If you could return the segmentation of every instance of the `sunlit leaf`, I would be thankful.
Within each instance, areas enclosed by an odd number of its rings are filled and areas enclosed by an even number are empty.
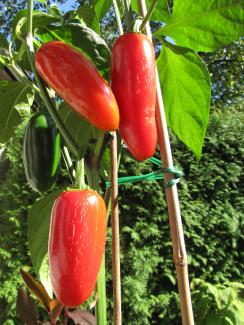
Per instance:
[[[210,0],[199,1],[187,0],[175,0],[172,15],[165,26],[164,26],[153,34],[156,35],[170,36],[176,43],[178,45],[190,48],[196,51],[212,51],[237,39],[244,34],[244,19],[243,0],[220,0],[216,1]]]
[[[8,42],[4,34],[0,33],[0,48],[3,47],[4,48],[8,48]]]
[[[92,29],[97,33],[101,32],[100,31],[100,26],[98,18],[95,9],[92,7],[87,5],[83,5],[78,8],[77,13],[83,18],[86,25]]]
[[[54,23],[57,23],[61,21],[62,17],[50,15],[50,14],[39,11],[37,11],[33,10],[33,27],[34,29],[40,27],[48,26]],[[20,10],[14,18],[12,25],[12,38],[15,34],[17,24],[18,25],[21,32],[21,33],[25,34],[27,31],[27,9],[22,9],[24,10]]]
[[[204,63],[198,55],[192,51],[174,46],[166,42],[157,61],[160,81],[163,93],[163,98],[168,125],[173,131],[195,154],[199,159],[201,154],[204,138],[206,131],[208,120],[210,104],[210,90],[211,92],[209,73]]]
[[[41,283],[42,283],[46,290],[48,294],[52,299],[53,296],[53,292],[51,283],[51,279],[50,274],[48,260],[48,254],[46,253],[42,260],[39,270],[39,279]]]
[[[50,27],[39,29],[37,35],[40,40],[45,43],[52,40],[59,40],[72,45],[79,49],[96,65],[99,70],[105,70],[109,68],[110,62],[110,52],[109,48],[104,40],[96,33],[91,29],[83,25],[74,23],[64,24],[62,28],[58,27]]]
[[[16,128],[21,122],[21,116],[18,110],[25,110],[30,108],[33,102],[34,97],[32,89],[23,82],[10,81],[2,80],[0,83],[0,117],[1,115],[0,122],[0,143],[4,143],[8,141],[14,134]]]
[[[49,227],[52,208],[54,202],[57,197],[61,192],[61,190],[58,190],[49,194],[45,197],[34,203],[32,207],[29,212],[28,223],[28,240],[31,258],[33,266],[38,276],[40,277],[40,269],[42,264],[45,260],[48,248]]]
[[[96,139],[98,135],[98,129],[97,129],[84,119],[83,119],[75,112],[65,103],[62,103],[60,107],[58,112],[62,120],[70,134],[74,140],[78,145],[82,153],[85,153],[85,151],[91,139]]]
[[[92,6],[94,7],[98,17],[101,22],[102,19],[108,11],[112,4],[112,0],[93,0],[92,2]]]
[[[59,9],[58,5],[54,3],[52,5],[51,3],[50,9],[49,7],[48,13],[53,16],[55,16],[62,19],[62,14],[60,10]]]
[[[150,20],[152,20],[164,22],[164,23],[168,21],[170,17],[169,12],[167,0],[160,0],[159,2],[158,0],[155,8],[150,18]],[[132,8],[135,12],[139,13],[137,0],[132,0],[131,2]],[[149,9],[151,4],[151,0],[146,0],[147,11]]]

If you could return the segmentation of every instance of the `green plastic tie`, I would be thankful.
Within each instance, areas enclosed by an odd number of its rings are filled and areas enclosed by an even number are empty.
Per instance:
[[[127,176],[118,178],[118,185],[120,185],[137,182],[144,181],[149,181],[160,180],[164,179],[164,175],[165,173],[170,174],[172,174],[172,178],[168,181],[165,184],[166,189],[167,188],[172,186],[178,183],[180,179],[183,174],[179,169],[172,167],[167,167],[162,170],[161,169],[144,175],[134,176]],[[150,157],[150,161],[157,165],[162,165],[161,161],[156,158],[152,157],[151,159]],[[110,187],[110,183],[108,180],[106,183],[106,187]]]
[[[161,166],[162,164],[161,160],[158,159],[154,157],[152,157],[148,159],[150,160],[150,161],[157,165]]]
[[[166,188],[172,187],[172,186],[176,185],[179,181],[183,174],[180,170],[174,167],[167,167],[163,169],[163,172],[169,174],[171,174],[173,177],[168,181],[164,183],[166,184],[164,184]]]

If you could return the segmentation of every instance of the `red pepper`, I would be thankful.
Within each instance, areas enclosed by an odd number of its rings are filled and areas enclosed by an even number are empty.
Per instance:
[[[113,94],[109,86],[106,82],[99,74],[95,66],[81,52],[67,44],[59,41],[53,41],[43,45],[37,52],[35,58],[36,69],[44,81],[62,98],[78,113],[92,124],[98,128],[105,131],[112,131],[118,128],[119,120],[119,113],[117,104]]]
[[[106,209],[105,204],[101,196],[96,192],[92,190],[69,190],[61,193],[55,202],[52,212],[49,239],[49,249],[48,249],[51,280],[53,288],[55,294],[62,304],[69,307],[74,307],[80,305],[88,299],[94,289],[101,264],[105,246],[106,236]]]
[[[121,135],[129,150],[136,159],[143,160],[150,157],[154,154],[157,142],[157,134],[155,118],[156,92],[156,69],[154,49],[152,43],[145,35],[137,33],[127,33],[118,38],[112,48],[111,83],[111,87],[118,103],[120,114],[120,119],[119,130]]]

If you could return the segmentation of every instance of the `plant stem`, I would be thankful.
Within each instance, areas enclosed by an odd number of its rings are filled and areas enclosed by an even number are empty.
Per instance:
[[[96,290],[98,294],[98,299],[96,305],[96,324],[99,325],[106,325],[107,323],[106,301],[106,287],[105,268],[105,256],[104,254],[103,258],[99,274],[96,285]]]
[[[120,17],[119,9],[118,8],[117,1],[115,0],[113,0],[113,5],[115,13],[117,23],[119,31],[119,34],[122,35],[123,33],[123,28],[122,23]]]
[[[32,40],[33,21],[33,0],[28,0],[28,4],[27,21],[27,32],[30,33],[31,37]]]
[[[93,152],[92,151],[92,156],[88,158],[88,162],[86,170],[86,172],[88,180],[88,184],[93,188],[99,192],[100,188],[99,187],[99,179],[98,172],[101,155],[101,151],[103,146],[104,136],[104,132],[102,131],[100,131],[96,145]]]
[[[26,38],[27,48],[27,52],[28,58],[38,86],[40,90],[40,95],[47,108],[49,113],[53,119],[57,127],[60,131],[63,137],[67,144],[78,159],[79,159],[79,149],[77,145],[74,141],[65,127],[56,110],[48,94],[46,89],[43,85],[41,80],[35,68],[34,59],[34,52],[32,32],[32,22],[33,4],[33,0],[28,0],[28,5],[27,28],[27,34]]]
[[[99,163],[100,154],[104,139],[104,132],[102,131],[100,131],[96,145],[94,151],[92,163],[96,168],[98,167]]]
[[[106,276],[105,269],[105,257],[104,255],[103,260],[97,282],[97,291],[99,296],[98,301],[96,305],[96,314],[97,324],[100,325],[106,325],[106,283],[105,274]],[[105,203],[107,212],[107,220],[108,220],[111,208],[111,187],[108,187],[106,191],[104,198]],[[102,149],[103,146],[101,141],[98,141],[97,145],[97,149],[95,150],[97,157],[101,156],[99,151],[98,148]],[[118,158],[118,165],[120,161],[121,149],[122,147],[120,142]],[[117,305],[118,307],[122,304],[118,303]],[[115,323],[116,325],[120,323]]]
[[[64,325],[67,325],[68,321],[68,308],[66,307],[64,307]]]
[[[70,178],[72,183],[74,183],[76,176],[75,169],[74,171],[73,163],[69,154],[67,147],[63,146],[62,153],[63,158],[67,169],[69,173]]]
[[[133,17],[132,13],[130,9],[130,0],[124,0],[124,4],[126,16],[127,26],[127,31],[130,31],[132,28]]]
[[[22,41],[20,49],[16,56],[15,55],[15,60],[16,62],[20,61],[25,51],[25,43],[23,42]]]
[[[86,170],[86,173],[88,181],[88,185],[98,192],[100,191],[99,182],[99,176],[98,174],[99,170],[99,166],[101,155],[101,151],[103,146],[104,136],[104,132],[100,131],[97,142],[91,157],[88,158],[88,162]],[[96,290],[98,295],[98,299],[96,305],[96,325],[106,325],[107,321],[106,302],[106,289],[105,266],[105,256],[103,256],[103,260],[101,266],[97,280],[96,286]]]
[[[76,188],[79,189],[85,189],[87,187],[85,181],[84,164],[84,159],[82,158],[81,160],[77,160],[76,165]]]
[[[16,75],[19,79],[21,81],[25,83],[32,88],[37,92],[40,93],[40,89],[28,79],[26,75],[12,62],[13,63],[11,63],[7,65],[8,67],[9,68],[14,71],[14,75],[15,73]]]
[[[180,300],[183,325],[194,325],[194,322],[189,283],[188,275],[187,256],[185,246],[183,230],[180,209],[177,189],[176,185],[171,187],[165,188],[168,210],[173,249],[173,258],[176,268]],[[158,75],[158,71],[156,74],[157,99],[156,108],[156,117],[158,137],[160,146],[160,154],[163,167],[173,167],[173,162],[170,144],[165,115],[161,89]],[[142,16],[146,16],[146,7],[145,0],[137,0]],[[149,24],[147,21],[146,28],[146,33],[149,38],[152,38]],[[170,178],[170,174],[165,174],[165,181],[167,182]]]
[[[147,12],[142,22],[140,27],[140,31],[143,31],[145,27],[145,26],[149,20],[157,4],[157,0],[153,0],[150,6],[150,7]]]

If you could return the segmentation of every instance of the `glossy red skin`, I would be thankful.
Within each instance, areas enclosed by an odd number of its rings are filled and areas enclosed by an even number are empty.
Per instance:
[[[48,250],[51,279],[54,293],[61,303],[69,307],[75,307],[81,304],[87,300],[94,289],[101,264],[105,246],[106,236],[106,208],[103,199],[97,192],[90,190],[71,190],[61,193],[56,200],[52,211]]]
[[[95,66],[79,51],[69,45],[59,41],[53,41],[45,44],[37,51],[35,58],[36,69],[44,81],[79,114],[86,119],[92,124],[98,128],[105,131],[112,131],[118,128],[119,122],[119,113],[117,104],[114,96],[109,86],[106,82],[99,74]]]
[[[157,141],[157,133],[155,119],[156,89],[156,70],[154,49],[150,40],[145,35],[137,33],[127,33],[118,38],[112,48],[111,81],[111,87],[118,103],[120,114],[120,119],[119,130],[122,137],[132,155],[138,160],[143,160],[150,157],[154,154]]]

